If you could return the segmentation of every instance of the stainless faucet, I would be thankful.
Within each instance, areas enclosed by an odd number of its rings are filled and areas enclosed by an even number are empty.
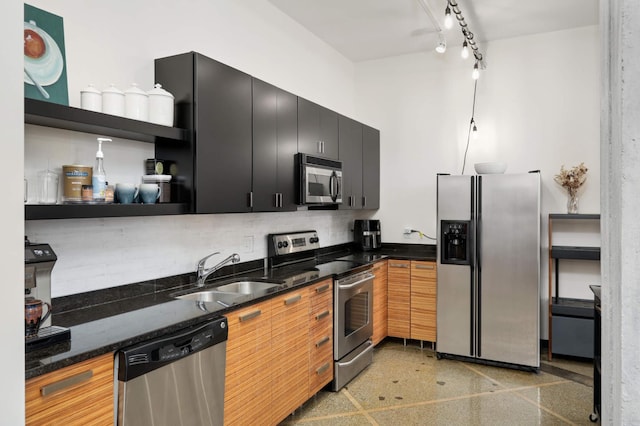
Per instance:
[[[229,262],[236,263],[240,261],[240,256],[236,253],[231,255],[214,266],[209,268],[205,268],[206,260],[215,255],[220,254],[220,252],[215,252],[205,257],[198,261],[197,268],[197,277],[196,286],[200,287],[204,286],[205,281],[209,275],[218,270],[223,266]]]

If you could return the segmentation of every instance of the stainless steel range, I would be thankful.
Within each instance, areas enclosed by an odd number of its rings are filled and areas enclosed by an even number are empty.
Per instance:
[[[371,338],[373,333],[372,312],[374,275],[371,266],[363,262],[358,262],[352,257],[344,257],[325,261],[321,261],[319,238],[316,231],[301,231],[293,233],[269,234],[268,239],[269,263],[272,268],[290,268],[296,271],[305,271],[316,276],[334,276],[334,379],[332,383],[332,391],[338,391],[372,362],[373,356],[373,344]]]

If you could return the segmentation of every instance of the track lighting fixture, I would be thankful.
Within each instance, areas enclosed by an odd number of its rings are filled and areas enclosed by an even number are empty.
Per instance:
[[[453,19],[451,14],[451,10],[448,4],[445,10],[444,27],[447,29],[451,29],[453,25]]]
[[[478,137],[478,131],[477,126],[474,120],[472,118],[471,122],[472,126],[472,135],[473,139],[477,139]]]
[[[467,59],[469,56],[469,50],[468,45],[466,39],[463,43],[461,52],[461,56],[463,59]]]
[[[446,40],[443,33],[441,31],[439,34],[439,39],[438,44],[435,49],[437,53],[444,53],[446,50]]]

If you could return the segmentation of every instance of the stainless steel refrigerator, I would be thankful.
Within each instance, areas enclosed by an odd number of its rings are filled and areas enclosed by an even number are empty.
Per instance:
[[[437,353],[438,357],[463,357],[470,360],[520,368],[538,370],[540,363],[540,175],[538,171],[524,174],[438,175],[437,180]]]

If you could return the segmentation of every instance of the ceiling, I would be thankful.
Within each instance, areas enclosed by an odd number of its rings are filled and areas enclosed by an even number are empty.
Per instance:
[[[434,49],[438,41],[438,28],[443,29],[443,21],[447,0],[422,0],[434,17],[435,23],[421,5],[421,0],[268,0],[276,7],[352,61],[356,62],[430,50]],[[482,42],[598,24],[598,0],[458,0],[459,8],[482,53]],[[448,46],[461,44],[463,40],[459,25],[454,21],[454,28],[444,31]]]

